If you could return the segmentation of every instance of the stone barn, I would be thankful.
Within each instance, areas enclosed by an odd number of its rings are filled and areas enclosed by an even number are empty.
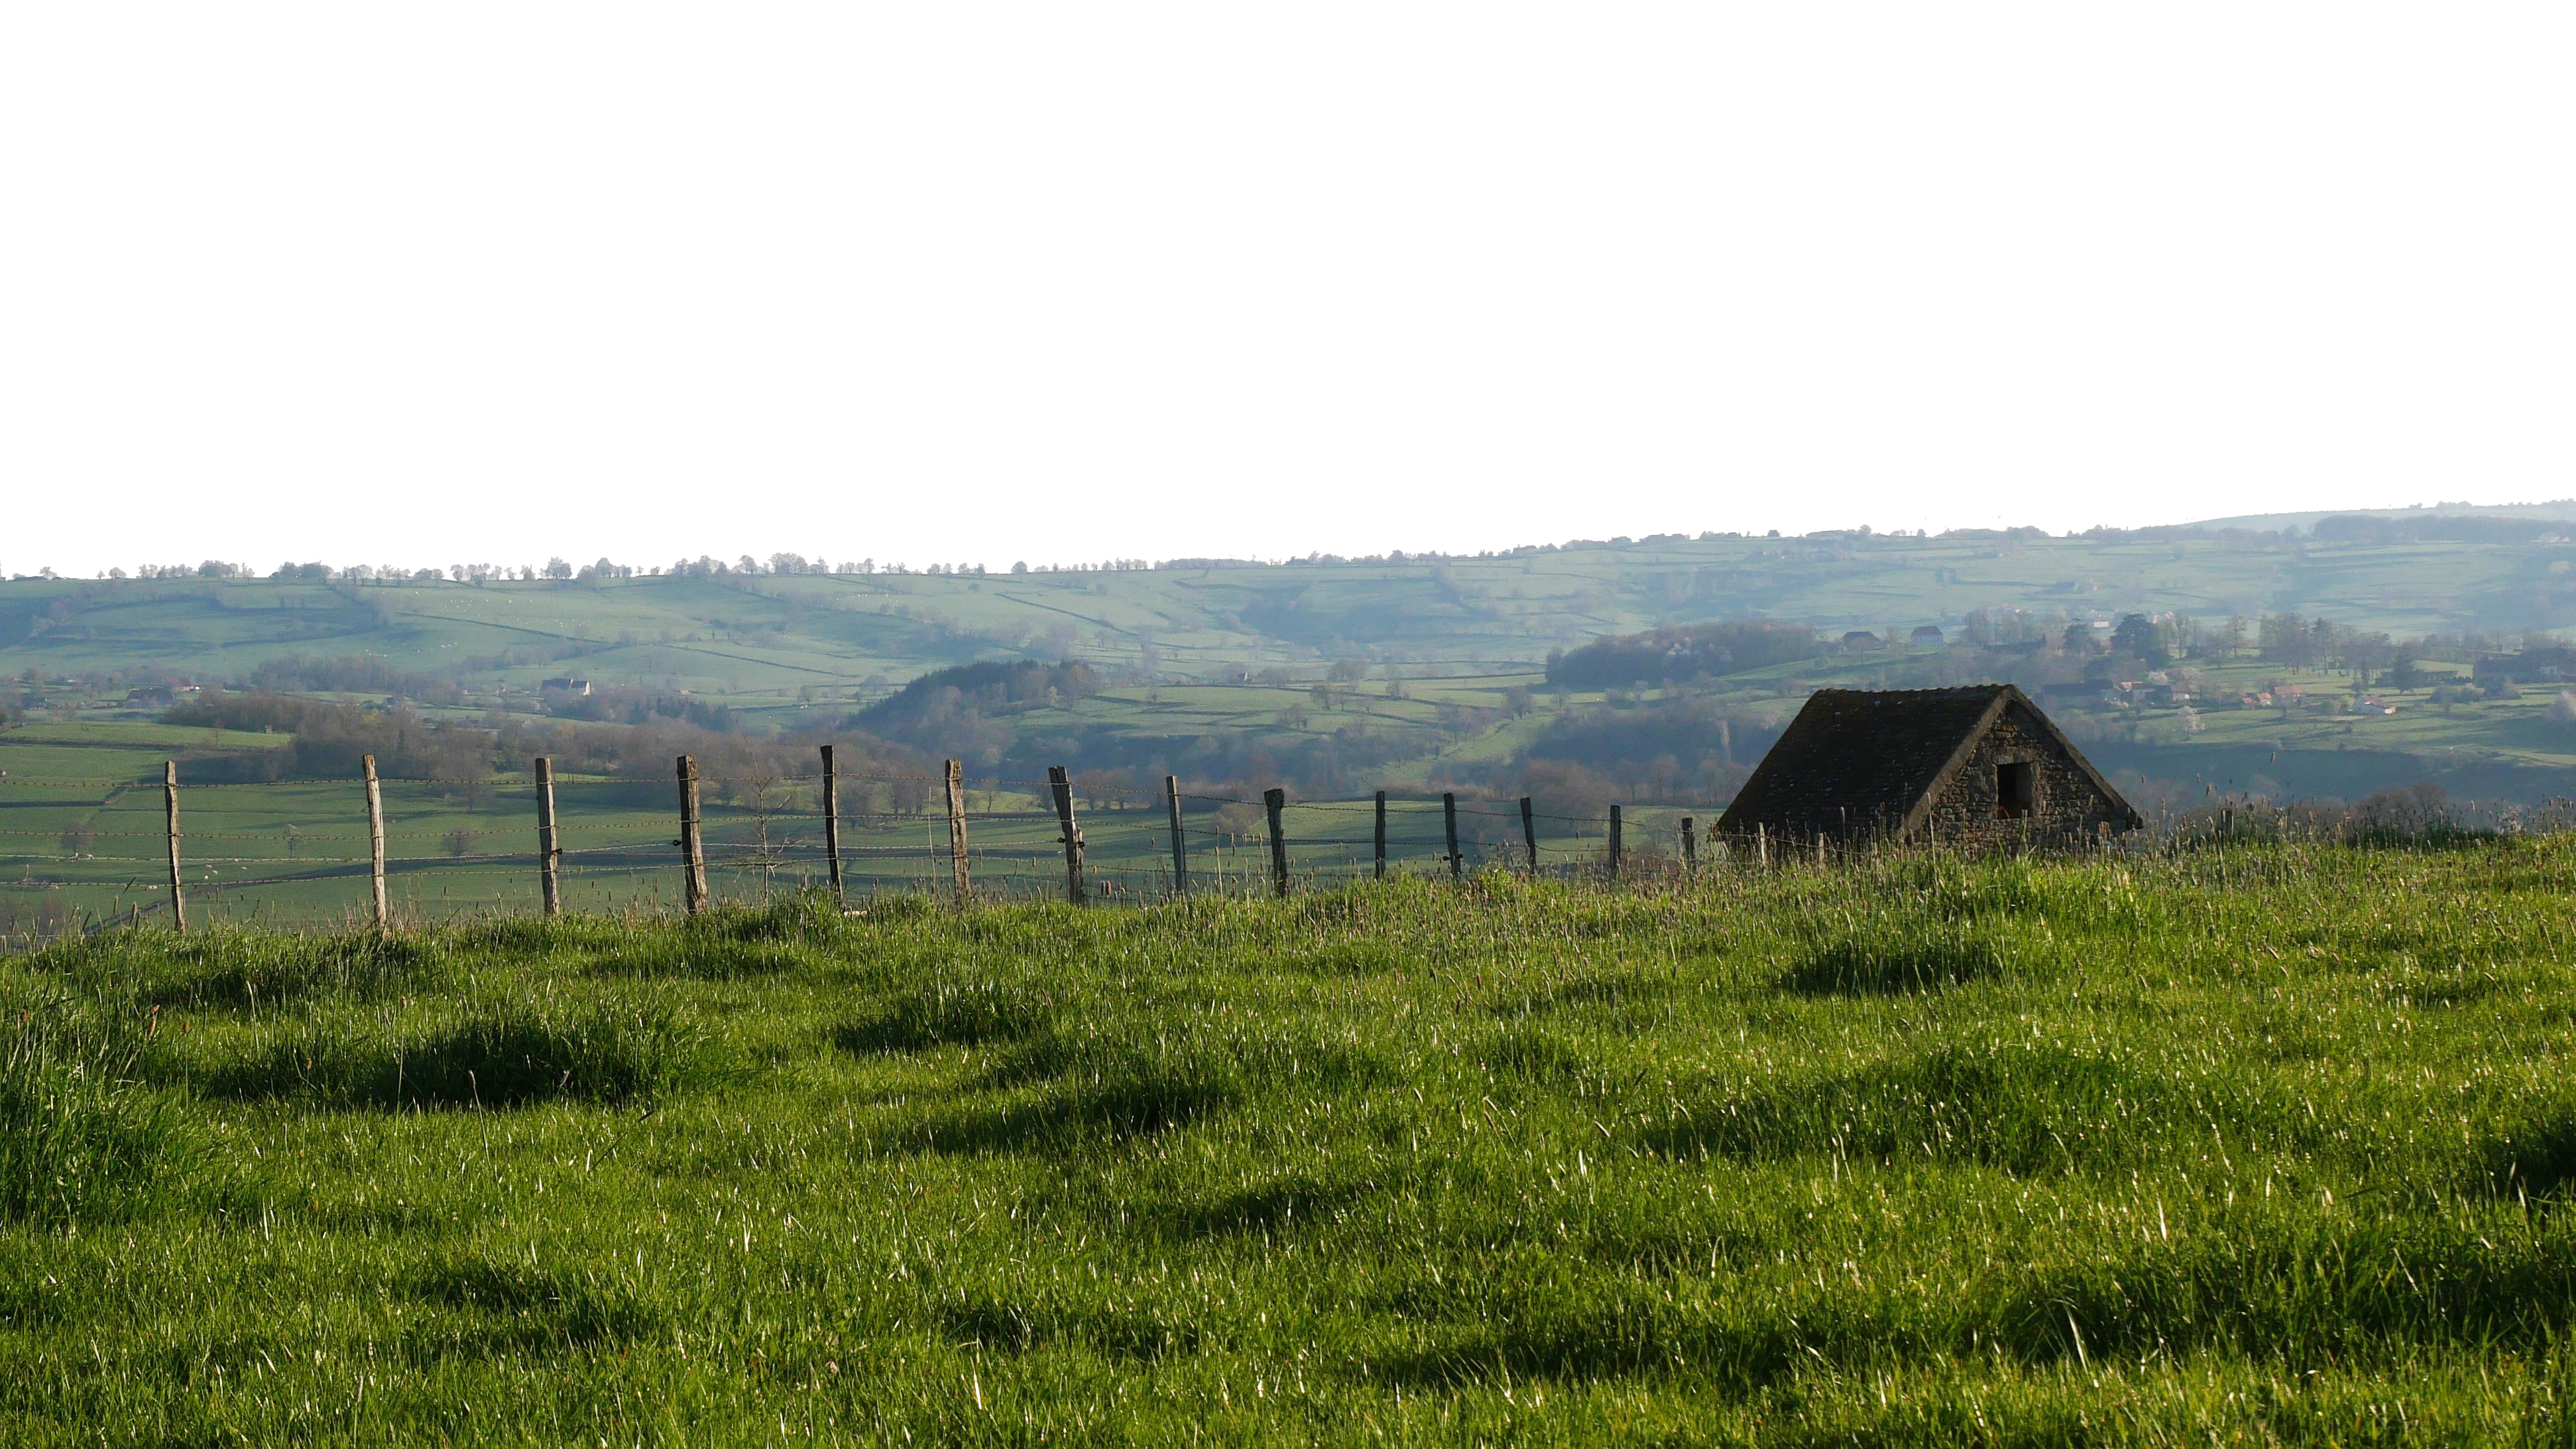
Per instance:
[[[1812,695],[1725,812],[1717,827],[1722,834],[1748,843],[1758,831],[1789,849],[1824,838],[1844,844],[1876,839],[1967,846],[2075,844],[2136,827],[2141,818],[2056,726],[2015,686],[2006,684],[1909,691],[1821,690]]]

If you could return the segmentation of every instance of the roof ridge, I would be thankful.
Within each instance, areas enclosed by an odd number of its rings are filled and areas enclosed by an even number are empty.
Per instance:
[[[1831,686],[1818,689],[1814,693],[1872,696],[1914,696],[1937,695],[1964,696],[1995,693],[2014,688],[2010,682],[1997,682],[1965,685],[1939,686],[1910,689],[1870,689],[1842,686]]]

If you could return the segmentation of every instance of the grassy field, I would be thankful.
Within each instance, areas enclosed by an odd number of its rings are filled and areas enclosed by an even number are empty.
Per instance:
[[[2549,836],[2417,849],[2258,845],[2068,863],[1910,857],[1623,890],[1487,876],[1092,912],[1029,904],[953,914],[912,898],[849,920],[802,900],[700,918],[495,922],[375,938],[118,932],[8,961],[0,978],[0,1430],[10,1443],[649,1443],[1155,1441],[1842,1443],[2568,1442],[2576,1286],[2576,1090],[2567,1072],[2576,840]]]
[[[1763,617],[1843,630],[1958,624],[1971,610],[2009,607],[2087,616],[2170,609],[2209,620],[2287,610],[2397,634],[2560,627],[2576,622],[2576,543],[2372,545],[2301,540],[1827,536],[1804,538],[1689,538],[1678,534],[1505,557],[1050,573],[670,576],[619,581],[359,584],[259,580],[17,581],[0,584],[0,674],[68,677],[136,669],[227,680],[279,655],[370,656],[406,672],[458,676],[479,691],[575,672],[603,682],[666,685],[789,709],[810,691],[838,699],[975,657],[1079,657],[1183,680],[1220,681],[1269,666],[1318,666],[1340,657],[1473,673],[1530,668],[1555,649],[1670,623]]]
[[[1553,695],[1539,670],[1549,651],[1661,624],[1752,617],[1885,632],[2007,607],[2081,620],[2172,608],[2207,622],[2285,609],[2406,636],[2433,630],[2515,631],[2576,623],[2576,543],[2363,545],[2243,536],[2174,539],[1842,535],[1788,539],[1661,536],[1502,557],[1030,573],[663,576],[599,582],[361,583],[278,580],[14,581],[0,586],[0,672],[16,679],[4,702],[31,722],[0,733],[0,775],[137,775],[157,763],[140,733],[156,707],[127,701],[129,685],[163,680],[240,681],[283,657],[370,662],[401,672],[431,718],[476,725],[531,717],[542,679],[573,676],[721,702],[744,731],[819,730],[928,670],[975,659],[1086,659],[1101,667],[1104,691],[1010,721],[1026,745],[1001,774],[1033,775],[1052,762],[1147,780],[1200,769],[1242,794],[1270,783],[1259,763],[1328,756],[1352,762],[1291,779],[1321,796],[1479,784],[1534,745],[1560,709],[1602,706],[1601,694]],[[2204,709],[2194,725],[2171,710],[2072,722],[2100,764],[2177,796],[2206,791],[2352,798],[2430,778],[2465,797],[2535,803],[2576,793],[2576,727],[2548,717],[2555,690],[2533,689],[2528,698],[2435,705],[2426,690],[2396,697],[2398,715]],[[2073,666],[1961,647],[1927,659],[1915,651],[1844,652],[1721,678],[1698,691],[1737,717],[1745,741],[1768,740],[1813,687],[2061,679]],[[2350,680],[2248,659],[2194,657],[2210,698],[2292,681],[2331,694]],[[453,833],[515,836],[519,815],[448,822],[444,799],[413,807],[436,848]],[[1367,677],[1326,704],[1311,694],[1339,661],[1358,662]],[[1720,803],[1717,787],[1639,797]],[[973,753],[960,742],[911,740],[926,755]],[[252,745],[183,741],[194,754]],[[1212,764],[1209,740],[1239,747]]]
[[[287,737],[109,720],[0,732],[0,952],[130,913],[167,921],[163,759],[181,761],[184,886],[194,922],[307,929],[357,923],[370,904],[365,792],[359,779],[207,783],[195,772],[201,755],[284,746]],[[532,780],[522,771],[468,784],[392,779],[383,782],[391,909],[408,923],[537,913],[542,901]],[[565,900],[576,911],[673,910],[682,898],[675,783],[562,773],[555,778]],[[827,879],[818,777],[707,778],[701,805],[712,894],[720,903],[757,904]],[[930,783],[846,775],[840,787],[845,886],[853,898],[951,887],[950,847],[944,810]],[[966,794],[972,888],[988,900],[1053,896],[1064,889],[1059,826],[1041,781],[970,779]],[[1089,889],[1107,900],[1156,899],[1169,893],[1171,840],[1163,801],[1124,793],[1080,801]],[[1306,887],[1369,873],[1374,821],[1367,800],[1298,801],[1283,813],[1296,879]],[[1267,837],[1258,802],[1194,794],[1183,803],[1190,870],[1210,885],[1267,879]],[[1093,721],[1149,711],[1164,728],[1216,730],[1286,691],[1243,686],[1185,705],[1144,702],[1141,690],[1080,705]],[[1389,857],[1396,872],[1441,872],[1447,847],[1437,798],[1400,798],[1389,802]],[[1581,874],[1604,858],[1607,819],[1541,807],[1535,821],[1544,871]],[[1512,803],[1474,800],[1462,804],[1461,841],[1466,863],[1522,863],[1520,823]],[[1641,864],[1677,855],[1681,807],[1632,807],[1624,845]],[[1434,702],[1363,700],[1328,718],[1432,712]]]

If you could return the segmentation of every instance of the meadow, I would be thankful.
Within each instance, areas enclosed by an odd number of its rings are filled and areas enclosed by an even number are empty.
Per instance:
[[[933,668],[989,657],[1074,658],[1178,681],[1225,682],[1272,667],[1317,669],[1341,657],[1406,667],[1415,677],[1528,671],[1554,650],[1669,624],[1752,618],[1804,622],[1832,631],[1957,625],[1973,610],[2011,609],[2084,615],[2174,611],[2211,622],[2286,610],[2403,636],[2475,630],[2509,634],[2576,624],[2576,545],[2555,537],[2508,543],[2368,543],[2245,535],[2060,537],[2023,531],[1916,537],[1851,532],[1787,538],[1671,534],[1472,557],[1190,564],[1035,572],[668,575],[592,581],[362,582],[296,579],[13,580],[0,585],[0,673],[48,679],[126,673],[230,681],[284,656],[365,657],[402,673],[454,677],[478,695],[568,674],[693,690],[779,711],[812,699],[866,697]]]
[[[1596,1442],[1789,1444],[2569,1442],[2576,1290],[2576,1088],[2566,1073],[2576,839],[2554,836],[2375,846],[2248,842],[2061,861],[1911,855],[1620,885],[1483,873],[1261,896],[1223,891],[1115,910],[883,897],[852,918],[807,894],[680,921],[638,914],[463,922],[391,934],[112,931],[0,962],[0,1436],[13,1443]]]

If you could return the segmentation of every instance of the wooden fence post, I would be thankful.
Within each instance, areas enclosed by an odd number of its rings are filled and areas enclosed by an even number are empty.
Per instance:
[[[949,759],[944,762],[944,777],[949,824],[954,896],[957,909],[964,910],[971,902],[966,806],[961,760]]]
[[[1826,837],[1823,832],[1818,831],[1815,838],[1816,852],[1816,863],[1819,868],[1827,866],[1827,852]]]
[[[1685,874],[1695,874],[1697,869],[1697,845],[1694,818],[1682,817],[1680,828]]]
[[[375,929],[381,932],[389,927],[389,915],[387,897],[385,836],[379,776],[375,757],[370,753],[362,756],[362,761],[370,836],[372,917]]]
[[[1763,823],[1757,822],[1755,831],[1757,866],[1767,869],[1769,862],[1766,827]]]
[[[165,761],[165,809],[167,828],[169,878],[175,930],[183,935],[187,927],[181,883],[181,841],[179,821],[178,784],[175,761]]]
[[[1454,880],[1463,877],[1463,868],[1457,829],[1456,800],[1454,792],[1443,792],[1443,802],[1446,851],[1450,874]]]
[[[822,744],[819,748],[821,770],[820,805],[823,821],[829,883],[838,908],[847,909],[838,819],[837,773],[834,745]]]
[[[1183,808],[1176,776],[1167,775],[1165,783],[1170,827],[1173,876],[1174,895],[1187,894],[1187,867]]]
[[[688,913],[694,915],[705,909],[708,899],[700,826],[698,776],[693,755],[677,756],[677,773],[680,803],[681,836],[677,842],[683,853],[685,906]]]
[[[1084,874],[1084,842],[1075,818],[1068,773],[1064,766],[1050,766],[1048,772],[1048,779],[1061,827],[1067,879],[1067,899],[1079,906],[1087,901]]]
[[[1527,866],[1533,875],[1538,871],[1538,844],[1534,821],[1533,802],[1531,797],[1524,796],[1519,799],[1519,809],[1524,838]]]
[[[1386,874],[1387,860],[1387,792],[1383,789],[1375,791],[1374,866],[1374,878],[1382,880]]]
[[[1289,872],[1287,846],[1284,835],[1283,813],[1285,798],[1284,789],[1273,787],[1264,792],[1275,894],[1283,898],[1289,894]]]
[[[561,854],[556,816],[554,788],[550,757],[539,756],[533,760],[536,795],[542,893],[544,914],[549,917],[560,915],[562,910],[559,866]]]
[[[1621,874],[1623,845],[1622,826],[1622,805],[1613,802],[1609,807],[1608,832],[1608,871],[1611,877],[1616,878]]]

